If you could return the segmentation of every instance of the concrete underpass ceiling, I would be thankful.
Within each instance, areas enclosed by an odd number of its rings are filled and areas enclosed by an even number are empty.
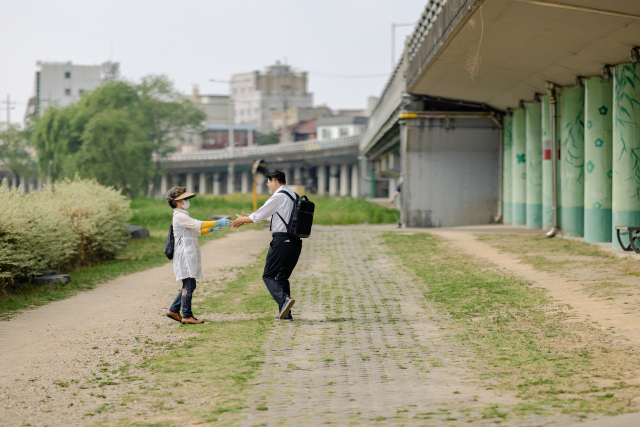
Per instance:
[[[600,75],[603,66],[629,62],[629,50],[640,43],[640,20],[534,4],[511,0],[485,0],[481,8],[468,13],[439,51],[408,90],[411,93],[445,97],[483,103],[502,109],[517,107],[519,100],[531,100],[536,92],[545,94],[546,82],[550,81],[565,86],[574,85],[575,77]],[[562,4],[601,9],[640,16],[640,0],[559,0]],[[477,75],[472,79],[467,65],[476,54],[479,45],[481,60]]]

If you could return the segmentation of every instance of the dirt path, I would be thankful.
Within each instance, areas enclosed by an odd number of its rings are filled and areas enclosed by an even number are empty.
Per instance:
[[[64,426],[83,425],[110,417],[120,417],[146,409],[136,402],[131,402],[124,411],[109,415],[95,409],[110,403],[119,403],[129,391],[143,387],[134,366],[142,362],[143,358],[156,354],[150,343],[177,340],[171,329],[180,326],[163,316],[181,286],[174,279],[172,264],[162,266],[107,282],[94,290],[23,313],[7,322],[0,322],[0,426]],[[204,281],[198,283],[199,289],[206,285],[205,281],[235,274],[230,269],[241,266],[250,261],[268,245],[270,234],[266,231],[252,231],[239,232],[225,231],[229,235],[203,245],[202,250]],[[127,381],[115,383],[114,374],[130,373]],[[72,392],[68,384],[80,383],[78,393]],[[215,257],[216,263],[207,262]]]
[[[637,305],[620,305],[620,301],[609,300],[589,294],[587,285],[589,281],[605,279],[611,273],[600,275],[601,271],[585,270],[582,275],[576,274],[551,273],[537,270],[530,265],[522,262],[517,255],[503,252],[487,243],[477,240],[470,232],[431,229],[427,232],[438,235],[450,240],[463,251],[470,254],[487,260],[501,268],[506,270],[545,289],[552,300],[570,310],[575,321],[580,322],[588,321],[604,329],[614,329],[619,342],[634,343],[640,345],[640,311],[631,308]],[[627,276],[623,279],[630,290],[637,294],[640,289],[640,278],[635,276]],[[639,379],[630,383],[640,383]]]
[[[473,356],[447,334],[447,318],[436,311],[423,297],[425,284],[414,282],[397,268],[397,260],[387,253],[378,233],[356,228],[321,228],[305,243],[301,260],[292,280],[292,292],[297,301],[294,311],[295,322],[280,322],[266,346],[266,362],[246,403],[248,407],[242,426],[312,426],[328,424],[343,425],[425,425],[433,426],[496,425],[490,411],[494,405],[507,405],[519,402],[511,393],[494,391],[492,380],[480,380],[476,373],[467,369],[467,359]],[[500,424],[518,426],[566,425],[578,421],[577,417],[530,416]]]

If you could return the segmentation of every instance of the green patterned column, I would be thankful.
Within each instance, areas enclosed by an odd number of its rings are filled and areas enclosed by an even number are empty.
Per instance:
[[[552,178],[551,155],[551,132],[550,101],[548,96],[543,96],[541,112],[542,117],[541,121],[542,129],[542,150],[543,154],[542,163],[542,194],[543,216],[543,227],[547,229],[552,228]]]
[[[561,167],[562,160],[561,156],[562,142],[562,96],[556,93],[556,133],[557,161],[557,201],[558,209],[557,216],[558,226],[562,229],[562,190],[562,180],[561,176],[562,166]]]
[[[611,242],[611,237],[612,166],[613,88],[613,79],[604,79],[600,77],[592,77],[587,80],[585,95],[585,191],[584,236],[586,242]]]
[[[541,103],[526,103],[526,152],[527,168],[526,175],[527,181],[526,192],[527,190],[526,223],[527,229],[538,229],[542,227],[542,135],[541,112]]]
[[[623,64],[615,66],[614,77],[613,118],[614,122],[613,131],[613,147],[612,212],[613,244],[614,248],[619,247],[614,226],[640,225],[640,83],[640,66],[637,62],[632,64]],[[628,239],[622,243],[627,243]]]
[[[512,163],[512,116],[505,116],[503,122],[503,202],[503,222],[509,225],[512,221]]]
[[[518,109],[513,112],[512,145],[512,225],[526,225],[526,118],[524,109]]]
[[[562,221],[563,233],[571,236],[582,237],[584,229],[584,88],[570,87],[563,88],[562,116],[561,120],[562,126],[562,147],[561,151],[562,179]]]

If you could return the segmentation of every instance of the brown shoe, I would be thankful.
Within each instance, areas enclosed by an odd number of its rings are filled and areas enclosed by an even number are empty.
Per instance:
[[[175,313],[170,311],[166,313],[166,315],[167,317],[178,322],[182,322],[183,319],[179,313]]]
[[[191,317],[189,318],[183,318],[182,320],[182,324],[200,324],[204,323],[204,321],[196,319],[195,317]]]

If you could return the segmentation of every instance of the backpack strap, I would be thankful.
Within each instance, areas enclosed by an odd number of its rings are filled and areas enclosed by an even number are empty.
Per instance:
[[[276,213],[284,224],[287,229],[288,232],[289,230],[289,223],[286,222],[278,212],[276,212]],[[283,193],[289,197],[294,203],[294,210],[295,208],[296,199],[295,199],[286,191],[282,191],[279,193]],[[272,231],[272,226],[273,220],[270,225],[270,231]],[[296,198],[300,198],[299,197],[294,191],[294,193],[296,196]]]

